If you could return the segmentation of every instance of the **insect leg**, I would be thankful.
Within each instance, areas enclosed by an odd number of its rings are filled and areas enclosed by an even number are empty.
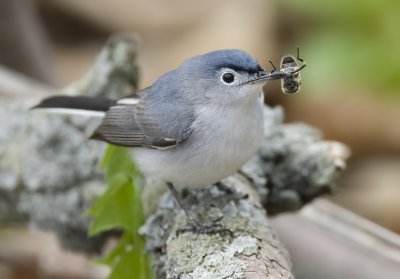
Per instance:
[[[270,65],[271,64],[273,68],[270,73],[272,74],[276,69],[275,65],[273,64],[271,60],[269,60]]]
[[[300,71],[304,68],[306,67],[306,63],[303,62],[303,65],[294,71],[290,73],[292,74],[296,73]]]
[[[303,65],[300,67],[295,71],[292,73],[296,73],[300,71],[305,67],[306,67],[306,64],[302,58],[300,58],[300,48],[301,47],[297,46],[297,60],[301,61]]]
[[[304,61],[301,57],[300,59],[300,53],[299,55],[300,51],[300,47],[298,45],[297,47],[297,60],[298,60],[304,63]]]

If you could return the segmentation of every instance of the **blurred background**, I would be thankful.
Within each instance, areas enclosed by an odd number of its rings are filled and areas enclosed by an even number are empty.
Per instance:
[[[227,0],[213,1],[155,0],[151,1],[129,0],[2,0],[0,4],[0,65],[57,88],[61,88],[82,77],[109,36],[116,32],[135,32],[141,39],[138,61],[141,68],[141,88],[148,86],[164,72],[178,66],[188,57],[213,50],[225,48],[240,48],[255,56],[264,67],[270,69],[268,59],[279,65],[281,55],[295,53],[297,44],[301,46],[301,55],[308,65],[302,72],[302,93],[291,95],[280,94],[280,82],[271,82],[265,86],[266,102],[272,106],[279,105],[285,108],[287,122],[305,122],[319,128],[324,134],[325,138],[343,142],[351,148],[352,156],[347,169],[339,181],[337,191],[329,199],[395,232],[400,233],[400,40],[398,29],[400,25],[400,2],[396,0],[358,0],[348,1],[288,0],[284,1],[262,0],[231,1]],[[71,265],[50,264],[56,257],[43,259],[44,247],[60,255],[60,263],[71,256],[57,250],[53,236],[27,232],[22,227],[11,238],[0,238],[0,275],[14,272],[13,266],[18,266],[22,270],[34,268],[35,264],[5,257],[5,251],[27,251],[33,263],[38,258],[47,263],[47,278],[95,278],[103,273],[75,256],[70,259]],[[21,239],[32,244],[19,246]],[[9,234],[3,228],[0,234]]]

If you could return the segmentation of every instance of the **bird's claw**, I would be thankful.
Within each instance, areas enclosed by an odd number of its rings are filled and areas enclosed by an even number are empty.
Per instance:
[[[219,221],[223,218],[219,218],[219,219],[214,221],[212,225],[204,225],[194,220],[189,224],[183,227],[178,229],[176,233],[179,235],[186,232],[191,232],[195,234],[206,234],[210,235],[215,234],[220,234],[220,236],[229,235],[233,238],[233,232],[230,230],[217,223],[215,223]]]

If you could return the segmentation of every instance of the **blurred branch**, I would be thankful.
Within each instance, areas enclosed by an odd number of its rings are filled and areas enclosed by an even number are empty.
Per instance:
[[[348,239],[352,243],[356,243],[369,249],[375,250],[375,253],[388,258],[400,264],[400,236],[388,230],[341,207],[327,201],[319,200],[313,207],[309,207],[302,211],[302,215],[308,219]]]
[[[55,94],[58,90],[44,84],[36,81],[31,78],[20,74],[7,68],[0,66],[0,98],[12,101],[13,99],[14,101],[32,98],[42,98],[48,95]]]
[[[302,210],[299,214],[291,215],[284,214],[272,220],[272,225],[289,251],[294,265],[298,272],[298,278],[313,278],[336,279],[340,272],[340,278],[355,278],[372,279],[377,278],[388,279],[397,278],[400,273],[400,236],[326,200],[320,199]]]
[[[11,1],[0,1],[0,46],[0,63],[33,78],[49,84],[56,84],[56,79],[55,71],[46,36],[45,31],[36,13],[33,1],[27,0],[15,0]]]

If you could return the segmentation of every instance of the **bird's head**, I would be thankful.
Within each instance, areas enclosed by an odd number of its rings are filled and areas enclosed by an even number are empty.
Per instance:
[[[244,102],[250,102],[257,99],[262,93],[262,88],[269,76],[268,72],[264,71],[255,59],[244,51],[231,49],[229,50],[218,50],[194,57],[185,61],[178,71],[179,71],[183,84],[186,89],[191,91],[194,96],[205,101],[226,105]]]

